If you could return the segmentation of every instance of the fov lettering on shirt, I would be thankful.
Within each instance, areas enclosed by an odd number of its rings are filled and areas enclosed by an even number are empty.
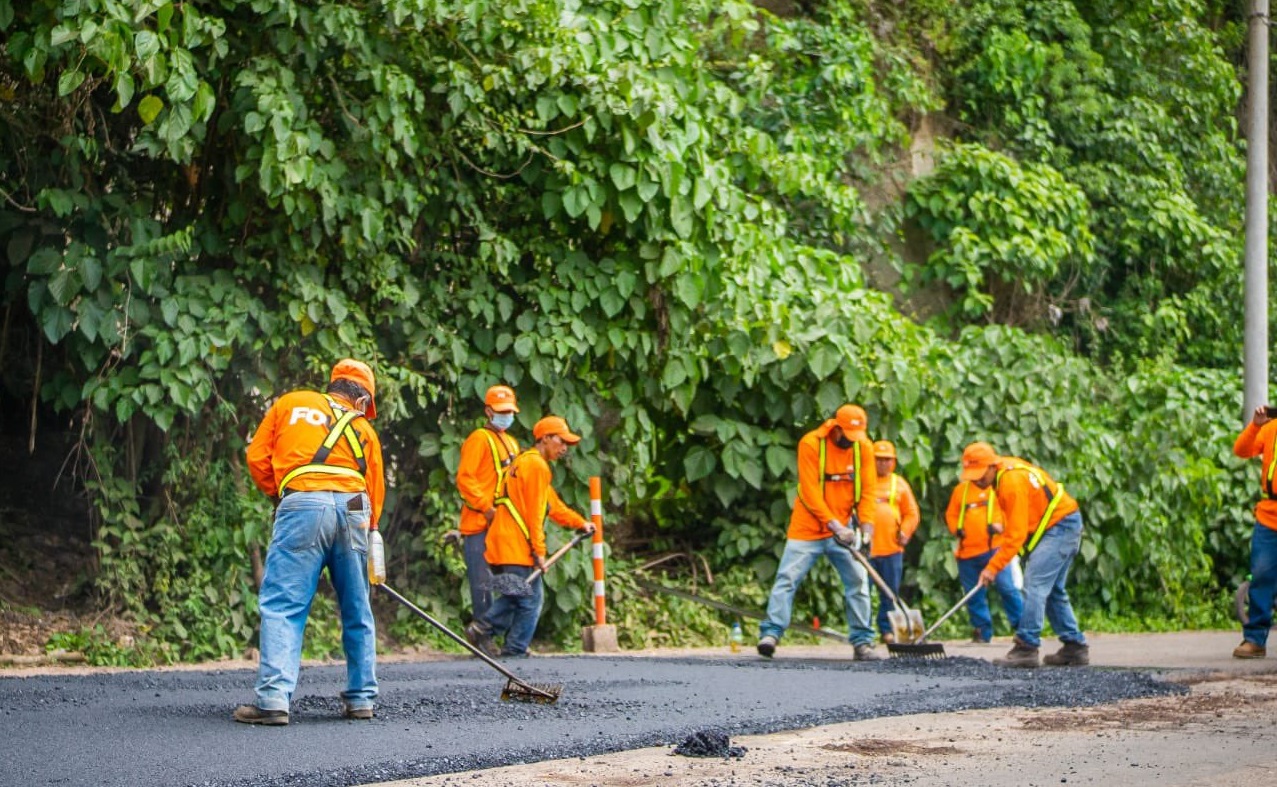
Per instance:
[[[326,427],[330,424],[328,414],[320,410],[308,407],[301,406],[292,408],[289,421],[290,426],[300,421],[306,421],[309,425]]]

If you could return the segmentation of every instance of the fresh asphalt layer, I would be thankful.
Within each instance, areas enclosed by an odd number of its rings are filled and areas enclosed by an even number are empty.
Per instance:
[[[252,670],[152,671],[0,678],[0,710],[4,719],[0,745],[0,784],[112,787],[116,785],[354,785],[676,743],[695,731],[717,727],[733,735],[765,733],[888,716],[1007,706],[1085,706],[1134,697],[1182,693],[1184,688],[1138,671],[1115,669],[1005,670],[975,658],[864,663],[825,658],[651,658],[574,656],[515,660],[508,665],[531,683],[564,683],[562,698],[553,706],[500,701],[504,679],[475,659],[379,665],[381,696],[374,721],[350,721],[340,718],[344,666],[305,667],[288,727],[255,727],[231,722],[231,709],[251,698]]]

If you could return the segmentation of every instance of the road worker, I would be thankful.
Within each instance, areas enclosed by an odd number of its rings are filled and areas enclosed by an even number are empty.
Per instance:
[[[897,464],[896,450],[893,442],[882,440],[873,443],[877,481],[874,493],[876,507],[873,534],[870,546],[870,563],[894,593],[898,595],[902,579],[904,550],[915,532],[920,520],[919,508],[911,487],[905,479],[894,472]],[[878,587],[879,606],[877,618],[877,627],[883,641],[889,643],[894,641],[888,614],[894,607],[894,602]]]
[[[509,574],[524,580],[536,570],[545,571],[546,544],[544,522],[547,517],[564,527],[593,533],[594,525],[577,512],[566,506],[553,489],[550,463],[560,460],[582,438],[571,432],[563,417],[547,416],[538,421],[533,427],[534,447],[518,454],[503,476],[501,492],[495,500],[496,512],[487,532],[485,558],[494,574]],[[536,629],[543,601],[543,583],[539,575],[531,584],[531,594],[498,594],[485,614],[476,618],[466,628],[467,640],[491,655],[495,649],[493,635],[505,635],[503,647],[496,655],[503,657],[525,657]]]
[[[459,527],[472,607],[472,618],[479,618],[491,604],[491,573],[484,558],[486,532],[496,513],[495,500],[501,476],[512,462],[519,449],[517,441],[508,433],[518,409],[514,390],[504,385],[494,385],[487,390],[484,397],[485,424],[471,433],[462,444],[456,480],[457,489],[463,501]]]
[[[779,641],[790,624],[793,600],[799,584],[822,554],[833,564],[843,582],[845,610],[856,661],[879,659],[873,648],[874,634],[870,619],[872,611],[866,570],[849,555],[848,547],[858,548],[862,540],[871,538],[876,516],[875,490],[878,482],[872,443],[866,435],[867,416],[861,407],[848,403],[837,409],[835,416],[800,438],[797,452],[799,487],[794,501],[785,546],[768,603],[766,619],[761,623],[757,652],[762,656],[772,658]]]
[[[1257,659],[1266,657],[1266,642],[1273,620],[1274,596],[1277,592],[1277,449],[1277,420],[1272,417],[1270,408],[1261,405],[1254,412],[1252,418],[1235,441],[1233,449],[1235,456],[1244,459],[1261,456],[1261,498],[1254,510],[1256,520],[1251,537],[1250,567],[1251,575],[1248,599],[1247,620],[1243,627],[1243,641],[1233,650],[1233,657],[1241,659]]]
[[[1024,603],[1013,646],[1005,658],[993,661],[1000,666],[1039,667],[1040,636],[1045,616],[1064,645],[1042,661],[1050,666],[1077,666],[1089,664],[1089,648],[1076,618],[1066,588],[1068,573],[1080,547],[1083,521],[1077,502],[1041,468],[1015,457],[1000,457],[989,443],[975,441],[963,450],[960,480],[973,482],[979,489],[992,489],[1004,519],[1003,540],[978,577],[982,587],[994,584],[1000,572],[1023,550],[1028,563],[1024,571]]]
[[[372,370],[363,362],[346,358],[334,365],[326,393],[302,390],[286,393],[271,406],[246,450],[250,474],[258,488],[277,503],[260,593],[260,655],[255,704],[238,706],[232,716],[238,722],[268,725],[288,725],[291,698],[297,684],[304,631],[321,572],[326,567],[339,604],[347,669],[347,688],[341,693],[345,718],[372,719],[379,688],[375,672],[375,624],[369,600],[368,552],[369,530],[376,530],[384,499],[384,479],[381,444],[370,422],[376,417],[375,382]]]
[[[957,540],[955,548],[960,582],[964,595],[980,584],[979,577],[1003,542],[1002,514],[992,490],[980,488],[970,481],[960,481],[953,491],[945,514],[946,525]],[[1012,631],[1017,628],[1023,608],[1023,600],[1016,578],[1019,562],[1018,556],[996,575],[994,582]],[[993,633],[993,623],[989,608],[987,589],[981,586],[967,604],[972,631],[972,642],[990,643]]]

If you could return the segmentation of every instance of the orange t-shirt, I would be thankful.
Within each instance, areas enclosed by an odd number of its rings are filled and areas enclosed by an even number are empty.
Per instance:
[[[957,559],[967,559],[980,556],[1001,546],[1002,533],[989,533],[988,524],[1002,522],[1002,515],[996,501],[996,497],[991,489],[981,489],[972,482],[962,480],[953,491],[946,512],[946,524],[951,534],[957,535],[960,516],[962,521],[963,536],[954,549]]]
[[[986,571],[996,574],[1008,565],[1034,533],[1049,503],[1048,496],[1031,473],[1019,468],[1030,467],[1044,480],[1049,489],[1063,496],[1044,529],[1048,530],[1065,517],[1079,510],[1077,502],[1040,468],[1015,457],[1004,457],[999,466],[998,479],[994,485],[998,505],[1004,514],[1004,527],[1003,542],[986,567]]]
[[[509,466],[519,449],[517,441],[506,433],[493,430],[485,426],[472,432],[462,444],[456,480],[456,486],[462,498],[463,504],[460,516],[459,531],[464,535],[475,535],[483,532],[489,526],[483,512],[493,507],[499,478],[499,471]]]
[[[874,524],[877,505],[874,498],[877,476],[872,442],[862,434],[848,449],[840,448],[828,437],[836,423],[831,419],[801,438],[798,447],[799,492],[794,501],[787,535],[789,539],[809,541],[820,540],[832,536],[826,524],[834,520],[849,526],[854,504],[862,524]],[[861,494],[858,506],[855,501],[855,451],[860,451],[860,478]],[[821,440],[826,444],[825,466],[821,469],[819,460]]]
[[[1255,425],[1253,421],[1247,424],[1235,442],[1233,449],[1235,456],[1244,459],[1261,456],[1261,490],[1265,487],[1269,465],[1274,461],[1274,441],[1277,437],[1277,420],[1271,420],[1260,427]],[[1271,529],[1277,530],[1277,500],[1264,497],[1257,504],[1254,510],[1255,516],[1258,522]],[[1274,473],[1274,486],[1277,486],[1277,473]]]
[[[909,484],[904,478],[893,472],[884,477],[879,476],[875,490],[876,516],[870,551],[871,557],[886,557],[903,551],[896,538],[898,532],[910,537],[915,533],[920,520],[919,506]]]
[[[281,481],[294,469],[311,463],[337,419],[324,394],[313,391],[294,391],[281,396],[270,408],[253,436],[247,450],[247,461],[252,478],[257,487],[270,497],[279,497]],[[381,448],[377,434],[366,418],[357,416],[351,423],[365,456],[366,470],[364,478],[316,473],[299,475],[290,482],[289,489],[299,491],[368,492],[371,509],[370,527],[376,529],[384,499],[384,472]],[[343,435],[337,440],[324,464],[358,470],[354,453]],[[342,398],[334,396],[336,403],[348,407],[352,405]]]
[[[527,530],[526,534],[516,518],[506,505],[496,505],[496,513],[485,540],[485,560],[491,565],[534,565],[533,554],[544,557],[546,553],[544,521],[547,516],[560,525],[573,529],[582,529],[586,522],[585,518],[565,505],[551,486],[552,472],[548,463],[536,449],[529,449],[518,455],[507,471],[505,479],[505,494],[519,514]]]

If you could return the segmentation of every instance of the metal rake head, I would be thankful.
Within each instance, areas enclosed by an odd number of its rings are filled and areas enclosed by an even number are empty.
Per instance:
[[[937,643],[906,644],[902,643],[892,643],[887,645],[890,656],[894,658],[917,659],[941,659],[946,658],[943,644]]]
[[[501,693],[501,700],[508,701],[530,702],[545,704],[553,704],[557,702],[562,692],[563,684],[532,684],[510,679]]]

